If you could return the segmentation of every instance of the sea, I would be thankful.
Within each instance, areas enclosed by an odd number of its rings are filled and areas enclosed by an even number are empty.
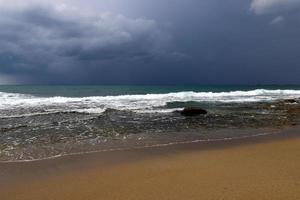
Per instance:
[[[224,140],[256,136],[264,134],[270,134],[281,128],[298,124],[298,113],[293,111],[299,110],[300,86],[272,86],[268,85],[246,86],[233,85],[217,86],[104,86],[71,85],[45,86],[18,85],[20,86],[0,86],[0,162],[25,162],[93,152],[125,150],[125,149],[144,148],[193,142]],[[207,110],[208,114],[196,116],[185,116],[180,112],[187,107],[201,108]]]

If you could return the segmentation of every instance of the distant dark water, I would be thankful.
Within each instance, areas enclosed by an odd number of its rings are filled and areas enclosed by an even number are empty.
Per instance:
[[[249,91],[258,89],[275,90],[300,90],[300,85],[285,85],[281,86],[271,85],[264,85],[252,86],[236,85],[214,86],[154,86],[132,86],[120,85],[110,86],[84,85],[80,86],[76,85],[72,86],[73,85],[63,86],[65,85],[51,86],[32,86],[28,85],[14,86],[0,86],[0,92],[15,93],[28,94],[36,96],[45,97],[59,96],[70,97],[77,97],[100,96],[130,95],[135,94],[162,94],[166,93],[187,91],[202,92],[219,92],[242,91]]]
[[[29,160],[40,159],[73,153],[121,148],[149,146],[164,143],[203,139],[221,139],[227,137],[237,137],[245,135],[251,135],[252,132],[232,131],[236,129],[250,129],[280,127],[296,123],[298,118],[297,112],[300,104],[284,102],[285,99],[300,99],[300,86],[193,86],[170,87],[120,86],[0,86],[0,161]],[[208,114],[196,117],[185,117],[176,112],[191,106],[196,106],[208,110]],[[225,133],[219,134],[220,129],[232,130]]]

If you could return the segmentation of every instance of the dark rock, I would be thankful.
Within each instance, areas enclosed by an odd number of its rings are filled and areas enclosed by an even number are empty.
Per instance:
[[[182,111],[180,113],[185,116],[193,116],[204,115],[208,113],[207,111],[201,108],[191,107],[187,107],[189,108],[186,108]]]
[[[288,99],[284,100],[284,103],[288,103],[293,104],[298,103],[298,101],[294,99]]]

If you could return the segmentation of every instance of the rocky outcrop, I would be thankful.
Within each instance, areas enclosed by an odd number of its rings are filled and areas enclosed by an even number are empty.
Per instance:
[[[187,107],[189,108],[186,108],[180,112],[182,114],[180,115],[187,116],[193,116],[204,115],[208,113],[207,111],[201,108],[191,107]]]
[[[296,99],[287,99],[283,101],[285,102],[284,103],[294,104],[299,103]]]

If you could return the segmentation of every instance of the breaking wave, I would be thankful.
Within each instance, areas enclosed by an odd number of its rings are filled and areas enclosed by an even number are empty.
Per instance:
[[[217,92],[192,92],[192,91],[161,94],[131,95],[107,96],[76,97],[39,97],[25,94],[0,92],[0,111],[6,111],[0,117],[15,116],[19,116],[15,114],[6,114],[13,110],[23,110],[22,116],[30,113],[30,115],[41,114],[41,110],[46,114],[56,112],[74,112],[94,114],[100,114],[104,112],[108,109],[123,110],[128,110],[136,112],[171,112],[175,109],[168,109],[167,105],[173,102],[190,102],[213,103],[236,103],[270,101],[274,101],[282,99],[300,98],[300,90],[275,90],[255,89],[257,90],[245,91]],[[30,109],[30,112],[26,113],[26,109]]]

